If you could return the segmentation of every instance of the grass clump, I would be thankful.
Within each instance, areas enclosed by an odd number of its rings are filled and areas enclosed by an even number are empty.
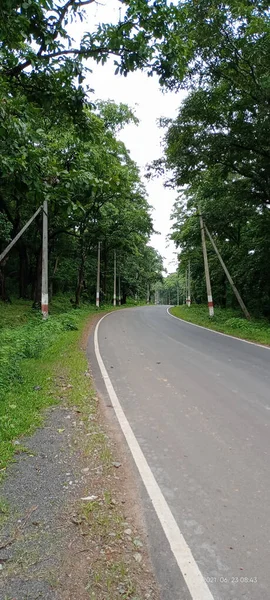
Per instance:
[[[227,309],[216,307],[214,317],[210,318],[208,312],[208,307],[204,305],[194,305],[187,307],[186,305],[176,306],[170,309],[171,314],[177,317],[213,330],[228,334],[236,337],[266,345],[270,345],[270,324],[264,319],[254,319],[248,320],[237,311],[232,309]]]

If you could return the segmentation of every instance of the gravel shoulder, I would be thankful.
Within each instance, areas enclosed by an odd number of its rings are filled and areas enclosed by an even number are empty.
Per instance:
[[[67,371],[64,359],[57,364],[53,384],[61,398],[61,403],[44,412],[44,424],[31,436],[18,440],[15,462],[9,466],[5,477],[0,485],[0,600],[7,600],[69,600],[112,600],[123,599],[144,600],[149,599],[158,600],[159,593],[153,577],[144,526],[139,505],[140,501],[133,483],[132,466],[119,435],[114,429],[101,401],[93,389],[91,373],[87,367],[84,354],[88,335],[95,320],[91,319],[80,342],[80,372],[76,368]]]

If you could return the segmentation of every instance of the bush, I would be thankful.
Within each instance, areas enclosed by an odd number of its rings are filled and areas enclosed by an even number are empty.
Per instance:
[[[242,318],[234,317],[225,321],[224,324],[225,326],[230,328],[231,329],[237,329],[243,331],[245,331],[249,329],[250,327],[250,322]]]
[[[39,315],[31,319],[31,321],[25,325],[15,328],[5,328],[1,330],[0,335],[0,401],[12,382],[17,382],[22,380],[20,365],[22,360],[28,358],[39,358],[44,352],[55,340],[62,331],[70,331],[77,330],[78,326],[76,320],[76,315],[63,314],[63,315],[50,317],[47,321],[42,321]]]

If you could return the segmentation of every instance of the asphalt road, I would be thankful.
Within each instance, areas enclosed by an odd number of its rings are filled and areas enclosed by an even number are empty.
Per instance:
[[[159,486],[204,578],[215,600],[266,600],[270,598],[270,498],[269,455],[270,401],[269,372],[270,350],[192,326],[168,315],[166,307],[158,306],[119,311],[106,317],[99,325],[98,340],[100,353],[120,403]],[[153,560],[161,586],[163,600],[190,600],[191,595],[187,588],[147,495],[143,491],[146,517]]]

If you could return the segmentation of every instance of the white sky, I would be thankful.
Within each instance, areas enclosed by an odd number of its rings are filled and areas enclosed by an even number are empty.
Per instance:
[[[163,131],[158,128],[157,121],[160,117],[175,117],[184,94],[161,93],[157,77],[148,77],[145,73],[137,71],[125,77],[114,74],[113,59],[103,66],[91,63],[92,73],[87,78],[87,82],[94,91],[94,99],[113,100],[117,103],[123,102],[132,107],[140,121],[139,126],[129,125],[124,128],[119,136],[130,151],[131,157],[140,167],[143,177],[146,164],[151,162],[162,155],[161,142]],[[160,253],[164,258],[164,265],[170,273],[176,270],[176,256],[174,244],[165,240],[171,226],[170,217],[171,210],[177,195],[175,191],[164,188],[162,178],[150,181],[144,180],[149,197],[149,202],[153,209],[154,228],[161,234],[154,234],[151,239],[151,243]],[[72,35],[77,39],[85,31],[93,29],[93,25],[99,22],[117,22],[119,18],[119,3],[115,0],[105,0],[103,4],[87,6],[88,22],[72,24]]]

